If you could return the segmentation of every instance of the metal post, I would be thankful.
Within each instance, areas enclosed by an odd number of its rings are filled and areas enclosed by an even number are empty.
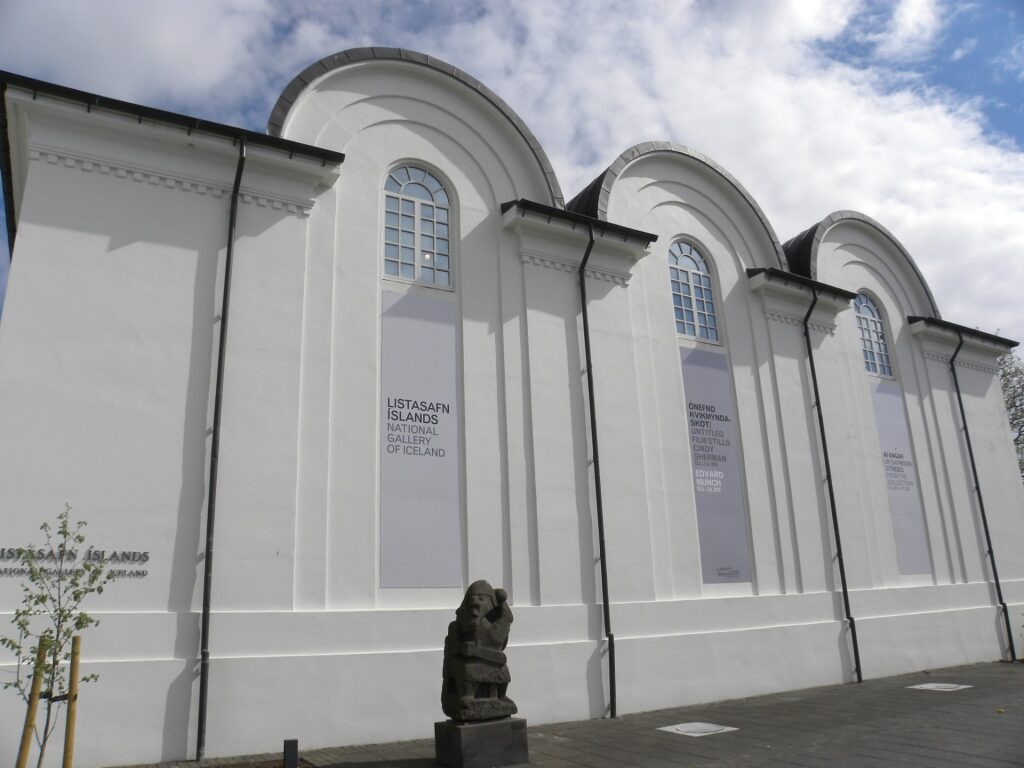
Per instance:
[[[284,768],[299,768],[298,745],[298,739],[289,739],[284,741],[283,748],[283,762]]]
[[[72,768],[73,764],[74,744],[77,713],[77,704],[79,684],[79,669],[81,638],[78,634],[72,637],[68,692],[66,722],[62,768]]]
[[[40,640],[37,652],[29,698],[20,746],[16,764],[16,768],[26,768],[35,724],[35,718],[42,685],[43,669],[45,663],[47,648],[47,638],[43,637]]]

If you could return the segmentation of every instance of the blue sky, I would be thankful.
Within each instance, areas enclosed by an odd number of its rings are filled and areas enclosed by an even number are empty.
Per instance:
[[[591,0],[587,2],[426,0],[180,0],[174,3],[121,0],[0,2],[0,68],[122,99],[261,130],[279,91],[306,65],[337,50],[364,45],[403,46],[437,56],[480,78],[518,111],[545,147],[567,196],[575,194],[624,149],[643,140],[671,140],[701,150],[733,173],[760,203],[783,241],[837,209],[856,209],[879,220],[901,240],[924,271],[946,319],[1024,339],[1019,289],[1024,283],[1024,48],[1024,4],[1007,0],[716,0]]]
[[[886,57],[892,70],[892,88],[911,87],[922,89],[946,89],[945,98],[973,103],[982,114],[985,128],[994,141],[1013,139],[1018,147],[1024,148],[1024,84],[1021,79],[1024,68],[1024,4],[1018,0],[987,0],[983,2],[939,3],[909,3],[905,5],[935,8],[934,22],[918,21],[918,29],[935,23],[934,34],[922,34],[925,44],[900,45],[903,41],[890,43]],[[894,14],[895,3],[866,3],[862,12],[862,25],[851,25],[836,39],[821,45],[823,55],[862,68],[878,67],[878,29],[884,30]]]

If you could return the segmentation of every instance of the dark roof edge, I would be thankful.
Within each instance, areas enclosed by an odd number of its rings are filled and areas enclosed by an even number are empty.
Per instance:
[[[814,241],[814,237],[820,223],[816,223],[781,244],[786,258],[789,270],[798,274],[813,278],[815,274],[811,267],[811,252]]]
[[[762,274],[771,279],[778,279],[825,293],[851,302],[858,294],[831,285],[814,280],[792,272],[772,267],[766,268],[748,268],[746,272],[748,279]]]
[[[619,235],[626,239],[635,239],[649,244],[657,240],[658,235],[607,222],[579,213],[524,199],[518,199],[501,204],[501,210],[503,214],[513,208],[546,216],[580,224],[591,226],[603,234],[612,234]]]
[[[381,47],[364,47],[345,50],[320,59],[295,76],[284,89],[272,109],[267,126],[267,134],[279,137],[288,113],[302,91],[316,79],[330,72],[361,61],[380,60],[395,60],[426,67],[447,75],[473,90],[498,110],[513,126],[529,147],[540,166],[555,205],[560,208],[565,208],[565,201],[561,188],[549,159],[536,137],[514,110],[493,91],[476,78],[439,59],[409,49]]]
[[[1018,346],[1019,342],[972,328],[960,325],[934,317],[914,316],[907,316],[907,322],[912,325],[919,323],[951,331],[1011,349]]]
[[[603,220],[607,220],[607,204],[613,178],[617,178],[629,163],[645,155],[660,152],[676,153],[695,160],[710,168],[723,178],[747,203],[763,227],[772,245],[779,267],[784,267],[787,263],[778,237],[764,212],[743,185],[728,171],[709,157],[683,145],[665,141],[652,141],[635,145],[624,152],[610,165],[606,171],[585,188],[570,203],[568,207],[578,210],[580,206],[586,205],[591,209],[586,212]]]
[[[791,245],[794,256],[807,259],[807,265],[790,265],[794,266],[806,266],[810,277],[817,278],[817,254],[820,243],[827,231],[834,226],[844,221],[854,221],[871,226],[891,241],[906,260],[924,290],[928,302],[936,319],[942,317],[930,288],[913,258],[903,245],[888,229],[871,217],[857,211],[849,210],[839,210],[828,215],[815,225],[786,242]],[[813,230],[813,238],[807,235]]]
[[[2,190],[4,201],[4,212],[7,231],[9,261],[13,259],[13,254],[16,231],[16,222],[14,210],[12,170],[8,129],[6,102],[7,82],[0,80],[0,180],[2,180]]]
[[[569,210],[590,215],[596,215],[599,208],[600,195],[604,180],[608,174],[608,169],[605,169],[585,187],[572,198],[566,205],[567,210]]]
[[[84,104],[88,110],[98,109],[127,114],[138,118],[140,124],[143,119],[185,128],[191,131],[218,136],[234,140],[244,137],[247,143],[297,155],[320,161],[324,164],[341,164],[344,160],[343,153],[276,137],[242,128],[200,119],[182,114],[111,98],[31,78],[0,70],[0,85],[11,86],[57,98]]]

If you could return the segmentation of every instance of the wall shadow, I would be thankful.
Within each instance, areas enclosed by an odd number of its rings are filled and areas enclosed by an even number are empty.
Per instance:
[[[585,362],[581,355],[582,339],[577,315],[566,316],[563,328],[567,354],[569,390],[567,396],[571,425],[573,462],[575,474],[579,554],[581,574],[582,603],[591,604],[597,599],[596,569],[599,565],[594,545],[595,539],[594,517],[597,509],[592,509],[591,494],[593,479],[591,474],[592,454],[589,443],[590,427],[585,393],[587,385]]]

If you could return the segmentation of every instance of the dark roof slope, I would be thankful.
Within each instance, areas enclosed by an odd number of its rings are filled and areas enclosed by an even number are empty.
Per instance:
[[[597,212],[599,208],[602,186],[605,178],[609,172],[607,168],[571,200],[566,205],[566,209],[575,212],[597,219]]]
[[[816,224],[781,244],[790,270],[794,273],[812,279],[817,270],[811,268],[812,252],[812,247],[818,224]]]

